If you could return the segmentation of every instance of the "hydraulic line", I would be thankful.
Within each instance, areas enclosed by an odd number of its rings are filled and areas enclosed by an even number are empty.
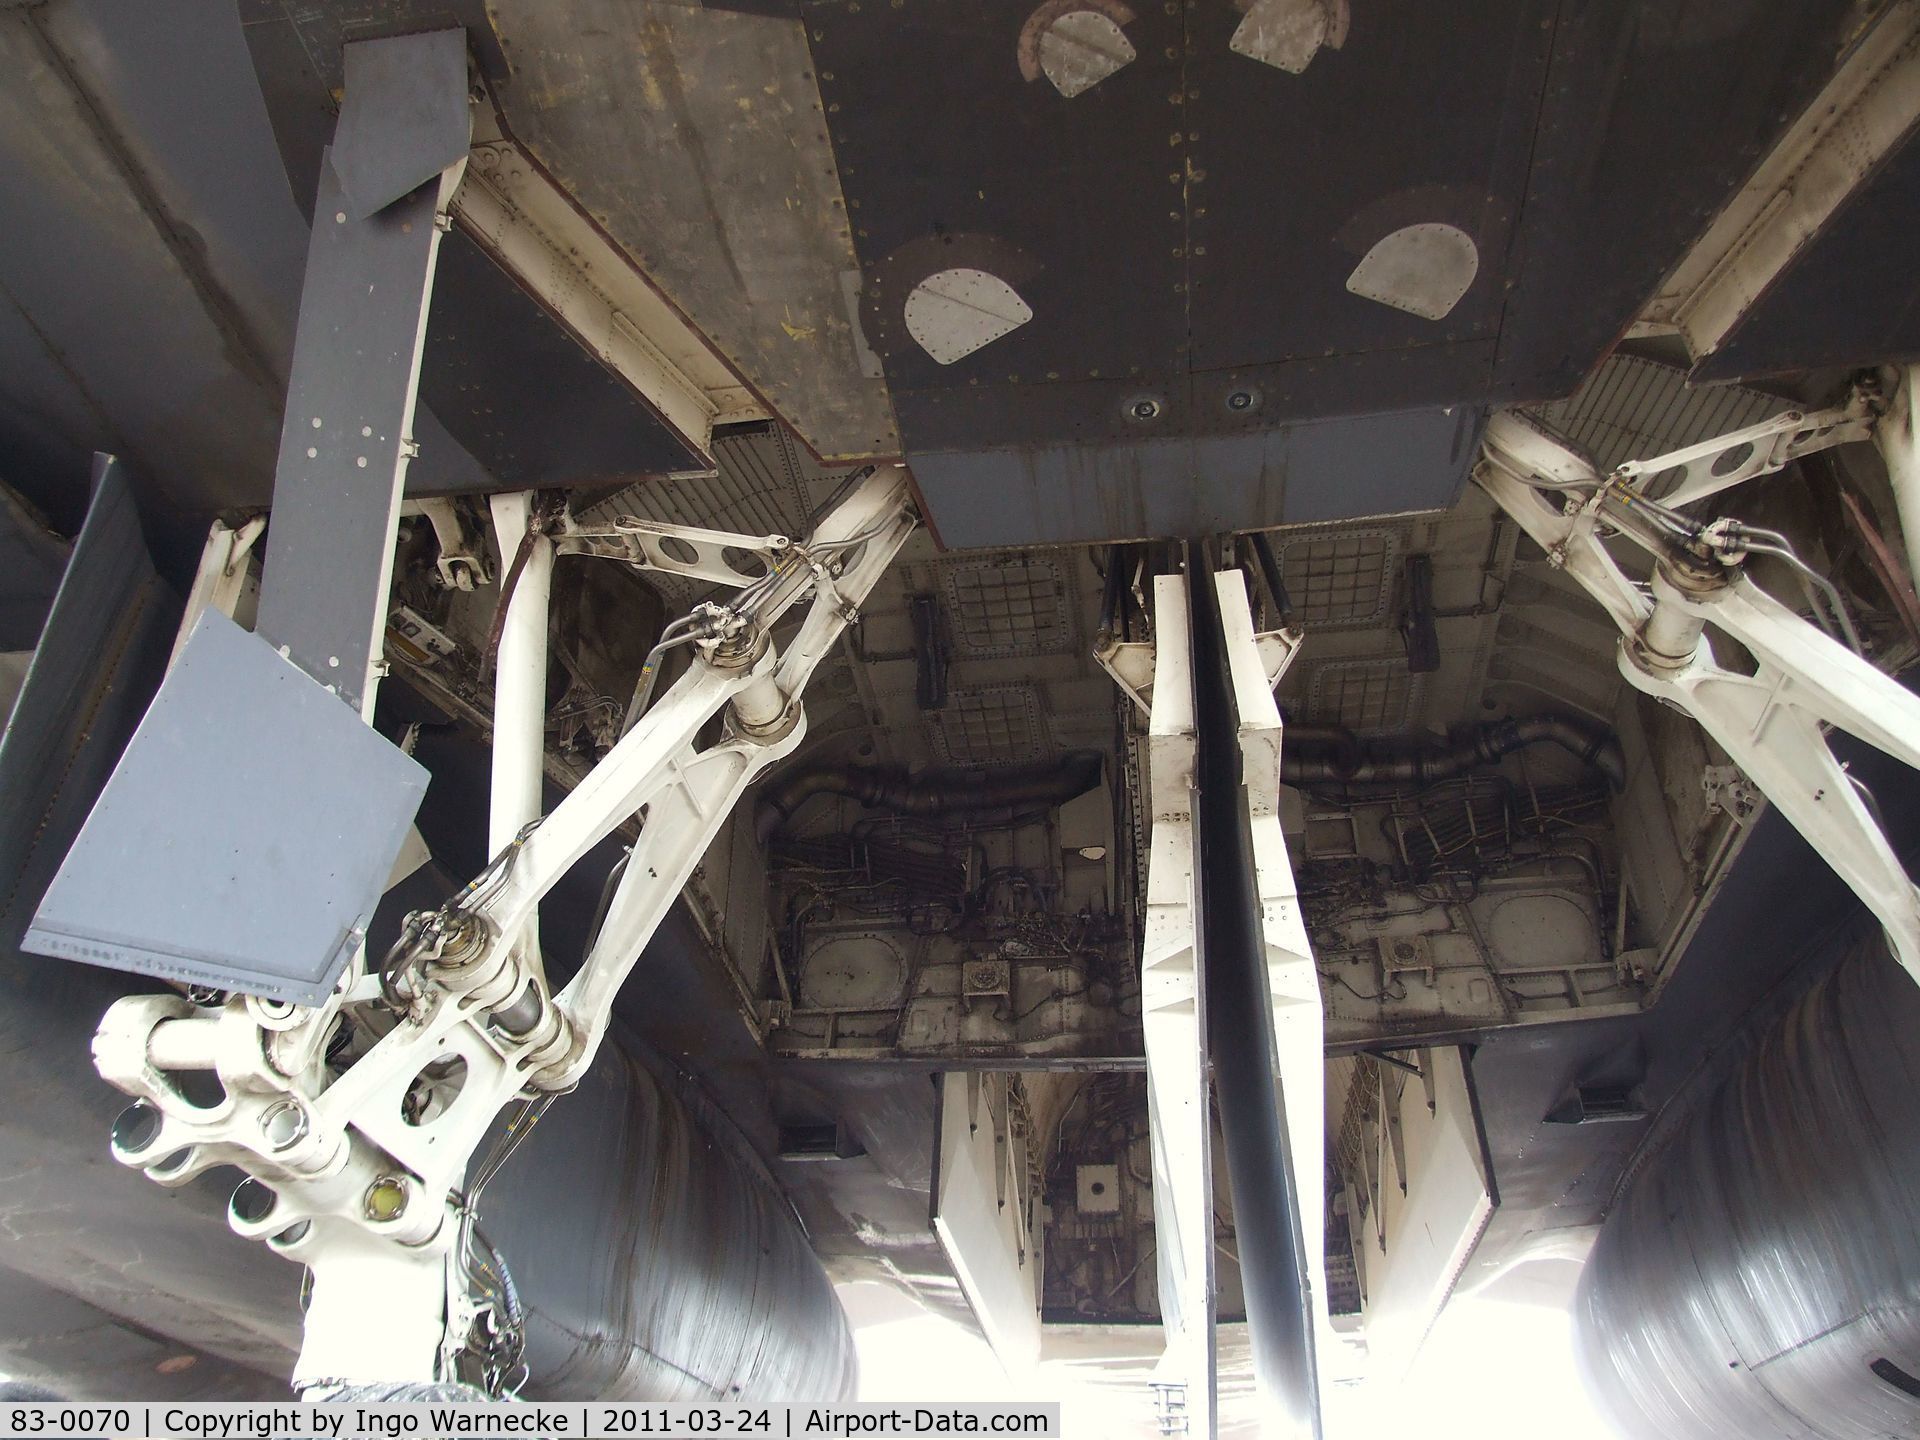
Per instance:
[[[1457,729],[1442,741],[1423,736],[1410,741],[1364,739],[1338,726],[1288,725],[1282,757],[1282,776],[1288,784],[1427,785],[1459,777],[1525,747],[1543,743],[1557,744],[1603,775],[1614,791],[1625,787],[1625,763],[1617,738],[1606,728],[1567,714],[1548,714],[1521,719],[1510,719]]]
[[[784,774],[769,785],[756,810],[756,833],[763,843],[781,830],[804,803],[818,794],[836,794],[859,800],[865,806],[916,816],[962,816],[1062,804],[1094,788],[1100,781],[1105,758],[1096,750],[1075,750],[1053,760],[1012,766],[930,768],[914,774],[898,766],[822,764]]]

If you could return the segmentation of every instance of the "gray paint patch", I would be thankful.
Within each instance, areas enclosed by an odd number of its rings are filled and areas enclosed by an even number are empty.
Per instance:
[[[1364,256],[1346,281],[1349,292],[1428,320],[1440,320],[1450,313],[1471,285],[1479,269],[1478,250],[1472,238],[1459,228],[1439,222],[1409,225],[1382,237]]]
[[[1449,508],[1457,499],[1475,452],[1485,413],[1467,406],[1307,422],[1254,433],[978,451],[948,450],[911,453],[908,461],[942,544],[954,549],[1182,537]]]
[[[909,334],[931,358],[942,365],[954,363],[1029,322],[1034,317],[1031,307],[1009,284],[990,273],[976,268],[957,268],[938,271],[916,284],[904,302],[904,320]]]
[[[210,610],[203,617],[155,697],[34,916],[22,946],[35,953],[175,980],[310,1003],[323,1001],[363,935],[426,787],[428,774],[266,642]]]

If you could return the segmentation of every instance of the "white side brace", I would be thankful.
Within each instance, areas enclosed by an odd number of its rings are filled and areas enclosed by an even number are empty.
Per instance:
[[[1183,1387],[1188,1434],[1213,1436],[1216,1390],[1214,1227],[1204,997],[1196,941],[1198,883],[1195,810],[1197,738],[1186,581],[1180,574],[1155,577],[1151,702],[1147,751],[1151,826],[1141,984],[1143,1036],[1147,1065],[1158,1285],[1166,1348],[1155,1384]],[[1137,701],[1140,691],[1119,681]]]
[[[1283,727],[1273,690],[1303,645],[1301,632],[1289,630],[1256,634],[1243,571],[1225,570],[1215,574],[1242,761],[1258,893],[1262,910],[1275,1077],[1281,1094],[1318,1340],[1316,1354],[1327,1353],[1331,1333],[1325,1269],[1325,1052],[1323,995],[1281,821],[1279,804]]]
[[[1739,526],[1698,525],[1691,545],[1643,519],[1648,509],[1620,471],[1603,479],[1574,452],[1509,413],[1491,420],[1475,481],[1602,605],[1620,628],[1619,667],[1629,683],[1691,715],[1851,887],[1886,927],[1895,955],[1920,980],[1920,897],[1861,794],[1826,742],[1826,727],[1835,726],[1920,769],[1920,699],[1855,652],[1758,588],[1744,572]],[[1656,574],[1645,588],[1627,579],[1599,540],[1603,523],[1656,556]],[[1745,647],[1758,664],[1752,676],[1720,665],[1706,631],[1709,626]],[[1713,471],[1713,445],[1730,456],[1753,439],[1744,431],[1687,451],[1687,464]],[[1841,418],[1828,433],[1839,439],[1865,438],[1854,421]],[[1636,475],[1662,463],[1654,460],[1632,467]]]
[[[265,529],[265,517],[255,516],[235,529],[219,518],[212,522],[188,596],[169,661],[170,667],[177,659],[200,615],[210,609],[232,618],[247,580],[249,556]]]

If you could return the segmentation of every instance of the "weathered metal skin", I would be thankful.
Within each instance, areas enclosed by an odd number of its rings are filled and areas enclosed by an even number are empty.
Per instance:
[[[1875,1437],[1920,1433],[1920,1161],[1920,994],[1877,936],[1856,945],[1759,1039],[1634,1175],[1603,1231],[1584,1277],[1576,1307],[1580,1351],[1590,1385],[1626,1436],[1677,1440],[1738,1435],[1748,1440]]]
[[[702,1094],[638,1052],[638,1042],[615,1031],[576,1091],[554,1103],[483,1195],[480,1225],[504,1255],[527,1311],[528,1397],[559,1399],[823,1401],[851,1398],[857,1376],[851,1336],[842,1308],[793,1211],[745,1139]]]

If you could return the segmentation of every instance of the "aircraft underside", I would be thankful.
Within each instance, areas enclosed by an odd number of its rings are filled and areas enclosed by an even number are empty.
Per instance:
[[[247,0],[187,7],[57,0],[0,10],[0,577],[1,743],[0,1371],[74,1397],[346,1396],[401,1383],[527,1399],[848,1399],[858,1374],[837,1287],[877,1281],[980,1333],[1011,1372],[1097,1373],[1161,1433],[1319,1434],[1341,1391],[1404,1377],[1447,1304],[1587,1264],[1576,1305],[1590,1386],[1625,1435],[1920,1434],[1915,1134],[1920,898],[1910,877],[1920,704],[1901,679],[1920,654],[1920,288],[1905,248],[1920,191],[1920,3],[1419,5],[1391,0],[490,0]]]

